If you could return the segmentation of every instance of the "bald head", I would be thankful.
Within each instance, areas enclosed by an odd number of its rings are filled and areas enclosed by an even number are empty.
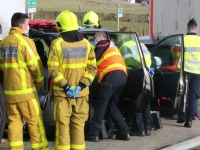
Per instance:
[[[104,32],[97,32],[94,37],[95,38],[99,37],[101,40],[105,40],[108,39],[107,34]]]

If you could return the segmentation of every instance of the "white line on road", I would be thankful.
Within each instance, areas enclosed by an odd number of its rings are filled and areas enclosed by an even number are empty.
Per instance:
[[[189,140],[176,144],[162,149],[160,150],[186,150],[196,147],[200,145],[200,136],[193,138]]]

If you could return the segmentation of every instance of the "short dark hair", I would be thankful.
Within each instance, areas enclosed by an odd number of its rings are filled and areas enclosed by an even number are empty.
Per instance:
[[[123,27],[118,31],[125,32],[131,32],[131,29],[128,27]]]
[[[197,23],[195,19],[193,18],[188,22],[187,27],[189,30],[194,29],[198,28],[197,27]]]
[[[19,25],[25,22],[25,20],[29,18],[26,14],[18,12],[16,13],[14,13],[11,19],[11,26],[14,27],[19,27]]]

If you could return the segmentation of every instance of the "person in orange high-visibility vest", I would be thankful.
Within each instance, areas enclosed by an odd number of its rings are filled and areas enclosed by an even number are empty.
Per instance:
[[[40,149],[45,150],[49,149],[46,137],[42,118],[42,114],[38,98],[36,86],[39,88],[43,86],[44,79],[42,63],[38,54],[36,50],[36,46],[32,40],[25,36],[25,33],[28,32],[29,20],[28,15],[21,13],[14,13],[11,19],[11,28],[8,36],[3,39],[0,44],[0,68],[3,72],[3,83],[5,100],[8,119],[9,120],[8,133],[9,149],[23,149],[23,139],[22,135],[23,125],[23,118],[27,122],[30,136],[31,149]]]
[[[98,142],[99,140],[99,134],[101,127],[102,122],[104,118],[105,114],[109,115],[118,130],[118,132],[116,136],[116,139],[120,140],[124,140],[128,141],[130,138],[128,128],[120,112],[117,107],[117,105],[119,98],[121,92],[126,83],[127,79],[127,75],[126,66],[122,56],[121,55],[118,48],[115,45],[110,39],[109,41],[105,32],[97,32],[94,37],[95,41],[94,43],[95,47],[95,51],[97,63],[97,74],[100,84],[100,89],[98,94],[98,98],[96,99],[94,103],[95,111],[94,115],[90,123],[89,135],[86,136],[86,140],[90,141],[94,141]]]

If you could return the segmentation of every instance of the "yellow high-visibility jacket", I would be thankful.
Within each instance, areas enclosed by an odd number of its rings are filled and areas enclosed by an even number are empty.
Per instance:
[[[20,102],[24,101],[29,100],[36,97],[37,96],[37,92],[36,87],[42,87],[43,85],[44,79],[42,63],[36,49],[35,45],[33,41],[27,37],[22,35],[24,32],[23,30],[17,27],[12,27],[10,30],[9,35],[2,40],[0,44],[0,68],[3,72],[3,82],[4,94],[6,102],[11,103]]]
[[[79,82],[83,83],[86,87],[79,93],[79,97],[88,95],[89,93],[89,88],[88,88],[94,79],[96,75],[97,69],[96,60],[94,50],[89,42],[85,39],[75,42],[67,42],[65,41],[60,37],[51,42],[50,51],[48,59],[48,66],[49,74],[53,79],[54,82],[53,87],[53,95],[56,96],[67,97],[67,95],[64,91],[62,87],[68,84],[72,87],[76,87],[79,83]]]
[[[128,41],[124,43],[123,44],[120,48],[120,52],[124,59],[128,70],[129,69],[137,68],[137,69],[142,67],[141,64],[140,57],[138,51],[138,49],[135,42],[131,40]],[[151,57],[151,53],[148,50],[146,46],[142,43],[141,42],[142,49],[146,63],[147,67],[150,68],[152,63]]]
[[[184,36],[184,58],[185,56],[184,63],[184,71],[196,74],[200,74],[200,37],[196,35],[188,35]]]

